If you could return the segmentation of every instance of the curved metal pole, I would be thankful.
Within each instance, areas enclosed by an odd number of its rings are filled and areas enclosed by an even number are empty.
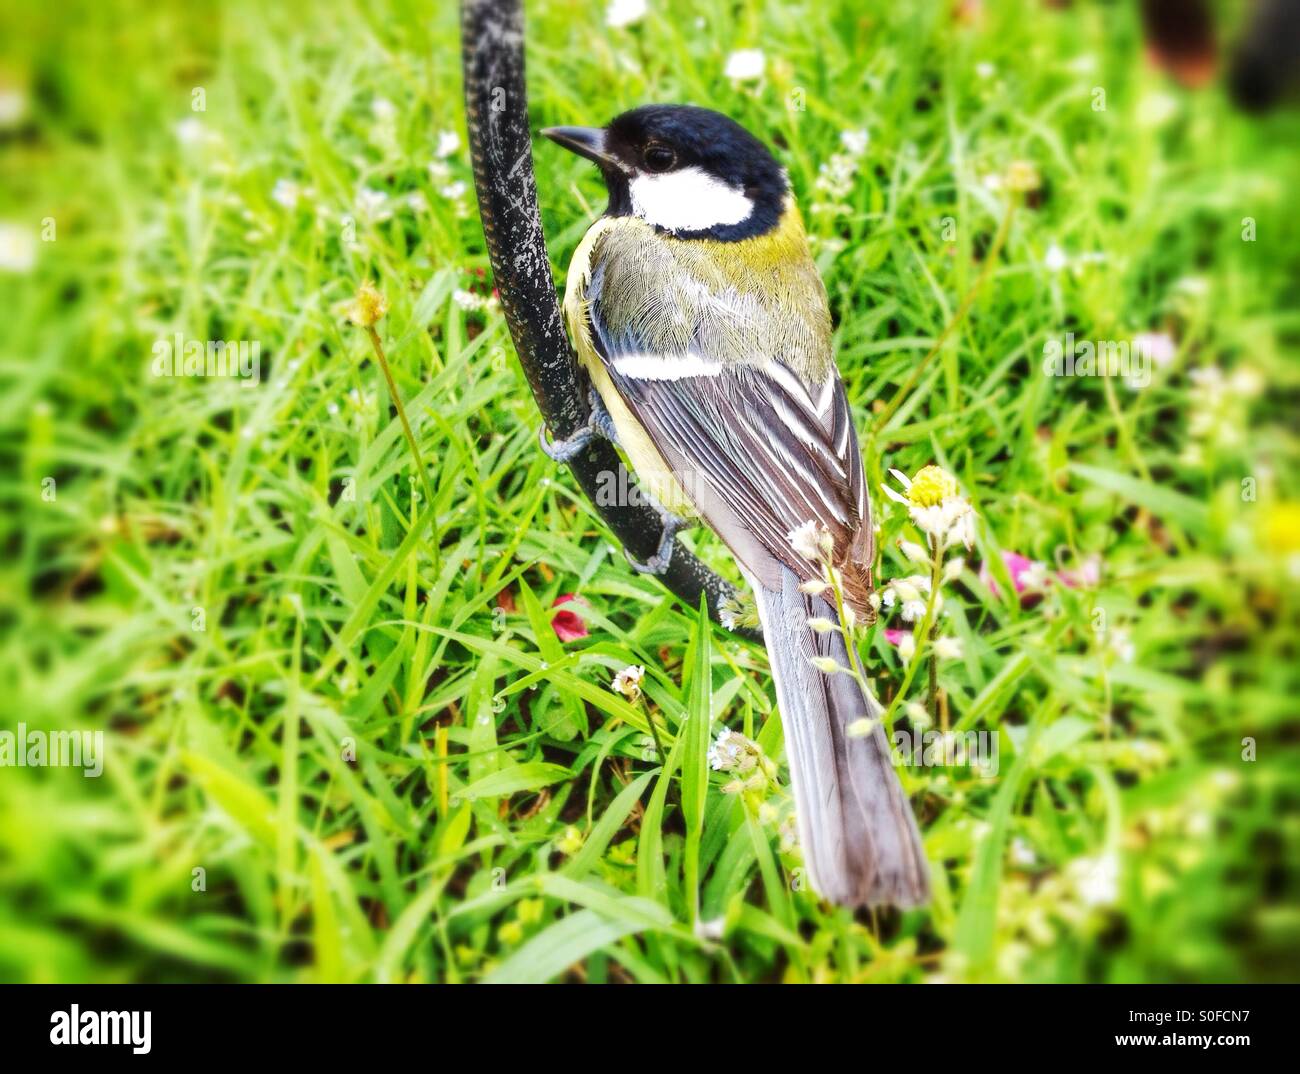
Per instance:
[[[589,410],[584,385],[564,328],[541,225],[532,157],[524,72],[524,38],[521,0],[462,0],[462,39],[464,91],[476,192],[495,282],[515,348],[541,413],[553,437],[568,438],[586,422]],[[662,528],[658,515],[644,499],[634,504],[603,505],[596,492],[620,474],[621,461],[610,443],[595,438],[590,447],[568,463],[573,475],[614,534],[631,555],[644,562],[656,553]],[[667,570],[657,577],[689,607],[697,607],[701,593],[706,594],[711,616],[717,620],[719,604],[734,596],[734,589],[677,541]],[[613,487],[629,488],[630,477]],[[756,632],[740,630],[742,634],[757,638]]]

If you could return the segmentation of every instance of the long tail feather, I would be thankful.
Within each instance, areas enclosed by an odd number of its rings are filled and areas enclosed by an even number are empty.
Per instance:
[[[888,743],[880,724],[867,736],[850,736],[847,729],[857,720],[873,715],[866,693],[855,678],[845,673],[827,674],[811,666],[810,659],[827,655],[848,668],[851,659],[839,631],[817,634],[807,624],[808,617],[838,618],[835,609],[819,596],[799,592],[799,579],[784,567],[780,592],[754,586],[778,699],[805,863],[814,889],[833,902],[854,906],[892,905],[912,908],[929,899],[928,868],[913,813],[892,765]]]

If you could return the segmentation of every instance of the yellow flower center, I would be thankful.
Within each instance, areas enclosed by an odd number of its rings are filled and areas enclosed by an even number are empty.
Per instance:
[[[940,466],[930,465],[923,468],[914,476],[907,498],[914,506],[923,507],[936,506],[946,499],[958,495],[958,488],[955,478]]]
[[[1276,553],[1285,554],[1300,551],[1300,502],[1282,502],[1274,506],[1266,517],[1264,533],[1266,543],[1270,550]]]

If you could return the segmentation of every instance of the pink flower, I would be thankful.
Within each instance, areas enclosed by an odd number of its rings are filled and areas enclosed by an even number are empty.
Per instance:
[[[884,631],[884,637],[887,643],[891,645],[898,646],[905,636],[910,636],[912,632],[908,630],[896,628],[886,628]]]
[[[1078,570],[1063,570],[1057,576],[1062,583],[1071,588],[1085,588],[1097,585],[1100,579],[1100,556],[1093,555],[1084,560],[1083,564]]]
[[[1094,586],[1100,581],[1100,559],[1096,556],[1088,557],[1078,569],[1063,570],[1055,574],[1049,575],[1044,564],[1015,552],[1003,550],[1002,555],[1003,561],[1010,575],[1016,595],[1020,596],[1022,605],[1035,604],[1049,583],[1054,580],[1070,588],[1089,587]],[[982,562],[979,573],[980,581],[996,596],[1000,596],[1000,589],[987,564]]]
[[[564,643],[586,637],[590,634],[581,618],[573,609],[566,609],[556,612],[552,619],[551,624],[558,638]],[[585,603],[581,598],[571,593],[559,595],[553,603],[553,608],[570,602]]]
[[[1016,552],[1003,550],[1002,555],[1003,562],[1011,576],[1014,589],[1017,594],[1040,590],[1046,579],[1045,569],[1042,563],[1030,559]],[[981,564],[979,575],[981,582],[996,596],[1000,596],[1000,589],[986,562]]]

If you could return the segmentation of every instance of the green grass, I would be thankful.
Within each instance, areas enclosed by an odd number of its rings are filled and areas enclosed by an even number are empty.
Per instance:
[[[702,749],[723,724],[751,735],[777,760],[782,742],[764,656],[631,571],[568,475],[536,449],[539,419],[498,311],[462,309],[453,292],[491,289],[473,198],[444,195],[468,174],[454,5],[400,0],[375,4],[90,4],[0,16],[0,82],[27,88],[24,126],[0,132],[0,220],[57,231],[28,271],[0,273],[3,574],[0,578],[0,728],[104,729],[109,759],[99,780],[65,769],[0,769],[0,978],[18,980],[1158,981],[1294,979],[1300,951],[1296,624],[1297,464],[1297,117],[1244,121],[1215,89],[1187,96],[1143,63],[1131,5],[989,4],[979,25],[954,23],[943,4],[664,4],[631,30],[607,30],[600,3],[529,3],[530,104],[535,124],[602,121],[636,103],[687,99],[726,111],[777,147],[802,203],[831,299],[839,363],[859,422],[887,579],[909,572],[897,542],[916,533],[878,489],[888,472],[939,462],[955,472],[982,518],[978,546],[948,597],[944,630],[964,639],[965,656],[939,669],[951,727],[997,733],[998,776],[940,767],[902,769],[934,868],[934,904],[927,911],[860,916],[818,904],[779,828],[786,790],[730,795]],[[1072,331],[1082,340],[1170,331],[1178,352],[1147,388],[1041,375],[1043,342]],[[537,172],[556,276],[603,203],[598,177],[579,160],[541,143]],[[260,342],[264,381],[257,387],[149,375],[153,342],[174,334]],[[1044,189],[1014,214],[1004,249],[976,303],[896,411],[885,411],[980,273],[1007,199],[984,181],[1020,159],[1037,165]],[[1101,580],[1025,608],[979,583],[975,565],[1006,548],[1072,569],[1097,556]],[[368,341],[340,312],[364,277],[377,280],[392,308],[379,327],[426,462],[435,503],[428,505]],[[860,128],[871,139],[843,198],[817,190],[818,170]],[[1254,369],[1265,390],[1209,403],[1190,371]],[[863,656],[881,694],[892,697],[903,671],[879,629],[865,634]],[[563,644],[549,627],[553,601],[577,592],[590,635]],[[734,86],[721,73],[731,50],[763,48],[765,80]],[[646,666],[646,701],[629,706],[608,685],[628,662]],[[717,541],[697,531],[684,539],[721,570],[731,571]],[[442,130],[461,135],[438,176],[428,170]],[[291,209],[271,198],[278,179],[312,189]],[[383,220],[357,209],[363,187],[388,196]],[[667,758],[648,744],[651,712]]]

